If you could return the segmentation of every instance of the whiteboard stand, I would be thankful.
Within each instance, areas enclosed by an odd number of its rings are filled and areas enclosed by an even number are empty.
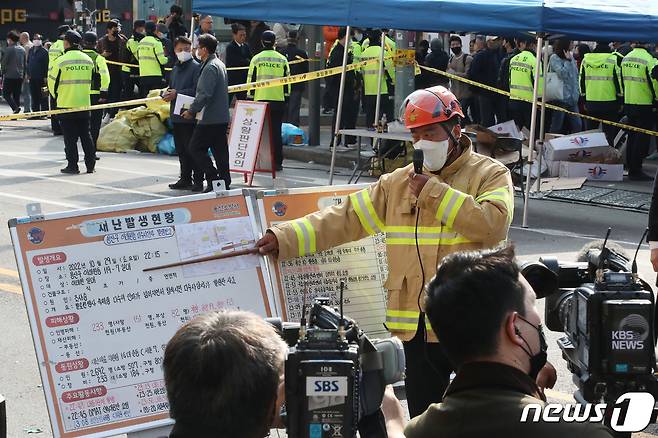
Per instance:
[[[42,211],[41,204],[37,202],[38,203],[30,203],[26,204],[26,208],[27,214],[30,218],[31,220],[35,221],[44,220],[44,217]]]
[[[127,434],[127,438],[168,438],[173,426],[165,426],[163,427],[155,428],[139,431],[131,432]]]

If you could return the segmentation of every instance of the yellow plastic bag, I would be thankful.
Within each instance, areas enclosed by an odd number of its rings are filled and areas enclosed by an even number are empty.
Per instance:
[[[132,132],[138,140],[137,146],[137,150],[144,152],[157,153],[157,145],[167,132],[166,126],[162,123],[157,115],[146,109],[139,117],[135,117],[131,120]]]
[[[101,128],[97,144],[97,150],[107,152],[126,152],[135,148],[138,140],[133,133],[131,127],[126,118],[122,117],[117,117],[109,124]]]
[[[163,100],[157,101],[151,101],[146,103],[146,107],[153,112],[157,113],[158,116],[163,123],[170,117],[170,103]],[[152,90],[148,93],[147,97],[153,97],[160,96],[163,90]]]

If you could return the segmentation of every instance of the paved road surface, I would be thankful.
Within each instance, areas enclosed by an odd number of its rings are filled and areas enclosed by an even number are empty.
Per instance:
[[[0,220],[5,222],[11,218],[25,215],[25,203],[40,202],[45,213],[66,210],[162,198],[181,195],[168,189],[167,185],[177,179],[178,165],[176,158],[146,154],[100,154],[102,158],[97,164],[97,173],[91,175],[65,176],[58,172],[64,166],[62,137],[53,137],[44,129],[33,129],[46,126],[46,121],[3,123],[0,133]],[[7,397],[10,437],[51,437],[51,433],[28,323],[9,235],[6,229],[0,232],[0,345],[0,392]],[[543,255],[554,255],[571,261],[582,245],[603,236],[608,226],[613,226],[613,239],[630,249],[634,247],[646,225],[647,215],[605,208],[544,201],[533,202],[530,207],[530,229],[520,228],[521,201],[517,198],[515,220],[510,234],[522,259],[535,259]],[[323,185],[327,182],[327,168],[287,161],[280,181],[288,187]],[[551,399],[564,402],[570,401],[574,386],[554,341],[561,335],[549,332],[549,359],[558,369],[559,379],[555,389],[549,393]],[[648,246],[642,245],[639,262],[641,274],[647,279],[653,278],[648,259]],[[266,176],[258,176],[255,184],[271,188],[272,180]],[[346,182],[345,170],[335,182]],[[37,434],[28,434],[28,430],[43,430]],[[234,175],[234,182],[240,183],[239,175]]]

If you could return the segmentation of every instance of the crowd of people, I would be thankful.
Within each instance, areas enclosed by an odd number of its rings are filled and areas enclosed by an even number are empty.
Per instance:
[[[655,124],[653,113],[658,62],[645,44],[598,42],[594,48],[562,38],[552,39],[547,73],[546,101],[572,113],[548,110],[547,132],[566,134],[597,128],[599,124],[582,120],[577,114],[584,113],[606,120],[619,121],[623,116],[628,124],[651,130]],[[463,123],[488,126],[514,119],[519,129],[529,129],[537,53],[536,40],[530,36],[508,37],[475,35],[467,52],[462,46],[464,38],[454,35],[449,38],[449,53],[441,38],[420,41],[416,53],[417,69],[415,81],[416,90],[441,85],[448,87],[460,101],[465,115]],[[135,20],[129,36],[124,33],[118,20],[109,21],[101,38],[90,32],[80,35],[80,47],[93,63],[90,104],[111,103],[145,97],[153,90],[171,89],[162,94],[174,100],[178,86],[194,97],[197,68],[189,69],[186,64],[205,65],[197,52],[201,36],[214,34],[213,16],[200,16],[197,28],[189,34],[183,22],[183,10],[175,4],[167,17],[159,22]],[[349,63],[378,60],[383,51],[386,56],[380,85],[379,67],[374,63],[347,72],[340,129],[355,129],[360,111],[365,112],[365,125],[368,129],[394,119],[395,68],[392,58],[396,50],[396,42],[382,29],[354,29],[347,36],[345,28],[326,27],[331,31],[327,41],[327,68],[340,66],[346,49]],[[223,52],[215,51],[227,74],[223,83],[229,86],[309,72],[308,54],[298,47],[298,26],[277,23],[271,28],[262,21],[236,21],[231,24],[232,40]],[[44,92],[49,74],[65,51],[64,40],[71,27],[64,24],[58,30],[58,38],[51,42],[36,34],[10,32],[0,61],[3,78],[2,94],[14,113],[72,107],[70,102],[54,89],[65,85],[55,77],[49,92]],[[300,112],[305,83],[235,93],[230,99],[250,99],[269,102],[276,170],[282,170],[281,126],[284,121],[300,126]],[[211,181],[214,176],[204,174],[184,143],[193,137],[190,126],[196,121],[183,122],[179,115],[173,115],[176,149],[181,160],[181,179],[170,188],[203,191],[199,178]],[[627,160],[630,179],[650,180],[642,171],[642,161],[648,152],[650,139],[646,134],[631,132],[628,139]],[[323,103],[326,112],[333,112],[332,133],[335,129],[340,83],[340,76],[327,77]],[[66,173],[78,173],[73,142],[84,137],[83,149],[95,156],[85,136],[76,130],[65,138],[70,155]],[[117,107],[103,111],[94,111],[89,118],[90,135],[95,146],[102,120],[106,123],[117,113]],[[422,67],[441,71],[511,93],[509,97],[485,88],[455,80]],[[209,145],[217,160],[226,155],[224,141]],[[54,135],[65,134],[62,124],[65,117],[51,117]],[[604,124],[602,129],[613,146],[618,129]],[[214,165],[226,183],[230,182],[224,164],[216,161]],[[380,120],[376,120],[377,92],[381,91]],[[346,137],[346,146],[355,145],[355,137]],[[176,74],[176,70],[193,71],[192,75]],[[94,171],[90,158],[87,162],[87,171]],[[220,124],[229,123],[227,108],[227,113]],[[639,57],[644,63],[632,62]]]
[[[589,129],[598,129],[601,123],[582,119],[578,114],[586,114],[604,120],[617,122],[621,120],[630,125],[651,130],[657,125],[653,110],[658,92],[658,53],[650,50],[650,45],[640,42],[627,43],[600,41],[593,47],[584,43],[576,44],[565,38],[550,40],[545,101],[571,112],[548,110],[547,132],[558,134],[570,134]],[[417,49],[416,58],[418,64],[450,73],[510,93],[509,97],[482,87],[474,86],[425,71],[415,79],[417,88],[447,84],[460,101],[465,112],[465,123],[476,123],[487,127],[513,119],[519,129],[529,129],[532,112],[529,101],[533,98],[534,78],[536,74],[537,41],[530,36],[513,38],[477,35],[468,55],[462,51],[462,39],[455,35],[450,38],[450,56],[444,51],[441,40],[422,41]],[[626,162],[631,180],[648,181],[654,179],[642,172],[642,163],[649,150],[650,136],[630,131],[626,151]],[[615,146],[615,138],[620,129],[606,124],[601,124],[609,144]]]

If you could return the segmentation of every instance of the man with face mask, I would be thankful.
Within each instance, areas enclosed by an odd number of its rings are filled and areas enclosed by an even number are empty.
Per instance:
[[[425,283],[431,271],[446,255],[459,251],[494,247],[506,239],[514,208],[513,189],[509,172],[500,162],[473,152],[470,140],[461,134],[460,119],[464,117],[460,105],[452,93],[441,85],[432,88],[414,91],[403,103],[402,116],[413,135],[414,147],[425,152],[422,173],[415,174],[413,163],[384,176],[368,188],[350,195],[344,203],[297,220],[273,226],[257,244],[262,254],[273,254],[284,260],[326,249],[373,234],[386,233],[386,239],[389,273],[385,286],[388,292],[386,326],[391,333],[403,340],[407,364],[406,391],[410,416],[420,415],[431,403],[439,401],[447,385],[452,368],[447,358],[428,363],[428,352],[434,357],[443,356],[442,350],[427,321],[420,305]]]
[[[571,437],[608,438],[614,436],[604,425],[595,423],[537,422],[521,422],[522,413],[528,404],[543,404],[546,400],[542,387],[555,381],[555,370],[547,361],[547,346],[540,317],[535,304],[536,296],[531,286],[521,275],[514,257],[513,246],[495,250],[457,253],[445,258],[427,288],[425,307],[433,330],[440,339],[447,356],[457,368],[456,376],[447,389],[441,403],[433,404],[421,415],[411,420],[404,432],[406,438],[433,438],[450,437],[471,438],[487,436],[528,438]]]
[[[195,128],[195,119],[185,119],[179,114],[175,114],[174,109],[177,95],[181,94],[194,97],[196,93],[196,84],[199,78],[200,64],[193,58],[190,39],[184,36],[179,36],[176,41],[174,49],[177,61],[172,70],[169,87],[163,94],[163,99],[171,104],[170,111],[173,128],[173,133],[176,151],[180,162],[180,179],[175,183],[168,185],[171,190],[189,190],[200,193],[203,189],[204,176],[202,172],[198,170],[189,149],[189,144]]]

